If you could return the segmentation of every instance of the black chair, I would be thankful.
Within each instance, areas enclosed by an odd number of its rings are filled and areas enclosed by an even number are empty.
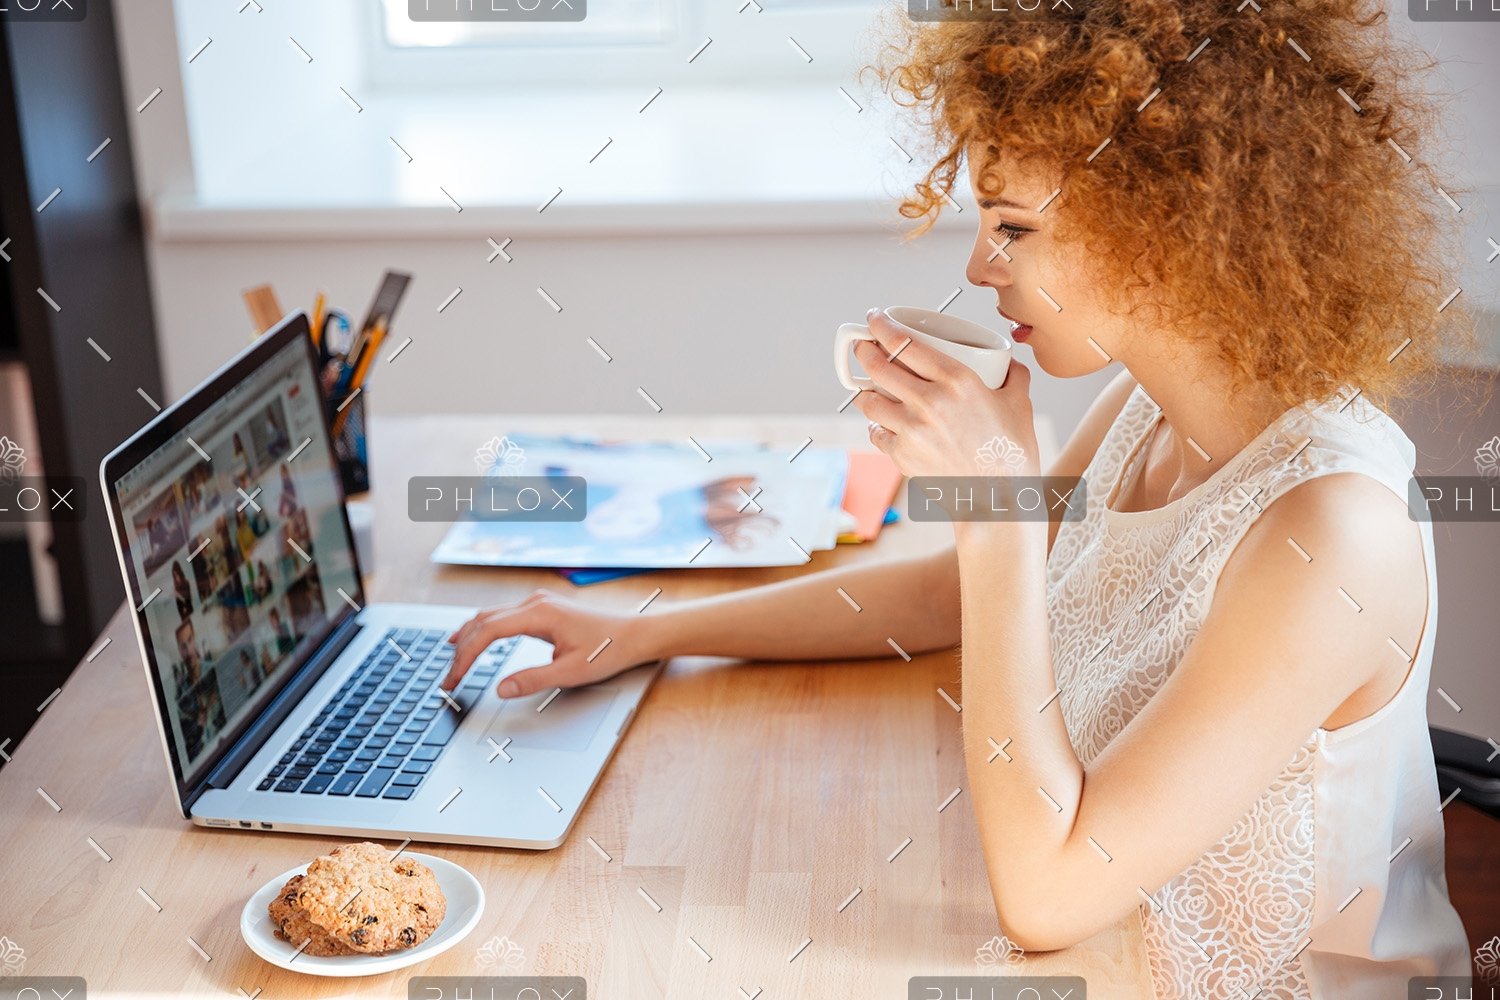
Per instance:
[[[1444,800],[1457,788],[1459,799],[1494,818],[1500,819],[1500,754],[1486,741],[1465,734],[1429,726],[1436,766],[1440,795]]]

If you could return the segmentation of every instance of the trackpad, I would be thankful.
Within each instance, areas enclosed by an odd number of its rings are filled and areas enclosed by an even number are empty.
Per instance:
[[[489,738],[504,746],[507,738],[511,740],[510,746],[580,752],[588,747],[619,692],[616,687],[595,685],[563,690],[547,702],[551,690],[507,701],[495,712],[479,741],[484,746]]]

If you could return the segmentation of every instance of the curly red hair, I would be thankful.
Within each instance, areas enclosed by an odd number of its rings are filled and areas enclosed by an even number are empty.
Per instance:
[[[929,110],[922,124],[937,146],[937,160],[898,208],[903,217],[925,220],[908,238],[930,229],[967,156],[975,156],[975,184],[983,197],[996,198],[1007,182],[1000,161],[1039,165],[1061,182],[1061,196],[1044,212],[1056,240],[1078,246],[1100,289],[1152,290],[1153,324],[1170,332],[1212,340],[1238,388],[1263,385],[1287,407],[1328,398],[1347,382],[1383,407],[1437,373],[1440,364],[1476,356],[1476,319],[1458,289],[1463,247],[1454,200],[1466,194],[1434,170],[1439,105],[1415,80],[1435,65],[1392,40],[1385,12],[1374,0],[1209,0],[1049,0],[1035,12],[983,13],[990,0],[960,1],[963,16],[921,23],[896,4],[885,13],[891,27],[873,68],[899,105]]]

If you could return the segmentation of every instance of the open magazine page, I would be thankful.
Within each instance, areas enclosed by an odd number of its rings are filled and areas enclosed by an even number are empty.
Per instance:
[[[808,447],[789,460],[792,450],[737,442],[705,442],[703,453],[686,443],[662,442],[639,443],[580,438],[509,435],[512,448],[484,473],[488,475],[573,475],[587,480],[587,514],[582,522],[515,522],[474,517],[455,523],[431,557],[438,562],[470,565],[587,567],[775,566],[805,563],[805,552],[833,547],[842,521],[839,515],[848,461],[843,450]]]

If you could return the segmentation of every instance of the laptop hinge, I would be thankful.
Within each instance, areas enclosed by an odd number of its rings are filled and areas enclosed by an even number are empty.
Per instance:
[[[206,790],[228,788],[246,765],[261,748],[359,633],[362,628],[355,615],[350,615],[317,649],[302,668],[266,707],[246,731],[231,747],[217,765],[188,796],[187,807]]]

